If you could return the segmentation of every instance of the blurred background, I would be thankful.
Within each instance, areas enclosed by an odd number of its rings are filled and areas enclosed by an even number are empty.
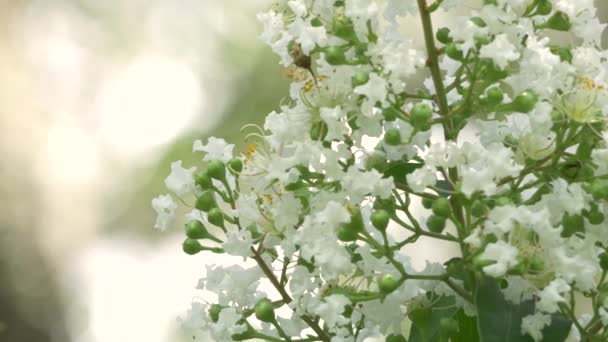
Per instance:
[[[151,198],[166,191],[162,182],[168,174],[170,161],[181,159],[187,167],[196,164],[198,158],[191,153],[192,141],[212,134],[237,144],[237,151],[242,149],[239,129],[246,123],[262,123],[265,115],[275,109],[288,92],[287,81],[275,55],[256,38],[262,28],[254,14],[270,5],[271,0],[0,0],[0,200],[0,342],[136,342],[193,341],[178,330],[175,318],[185,313],[196,294],[194,288],[207,263],[225,263],[209,253],[198,259],[181,253],[182,231],[176,228],[163,234],[152,228],[156,216],[150,205]],[[608,3],[598,0],[605,19]],[[433,255],[433,249],[422,253]]]

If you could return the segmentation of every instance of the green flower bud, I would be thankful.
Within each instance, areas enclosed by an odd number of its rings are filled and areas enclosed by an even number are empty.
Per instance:
[[[213,160],[208,163],[207,170],[208,175],[212,178],[219,180],[224,180],[226,175],[225,164],[222,162],[218,160]]]
[[[608,180],[600,179],[595,179],[588,185],[587,190],[593,197],[595,199],[608,199]]]
[[[572,215],[567,213],[565,213],[562,220],[562,224],[563,228],[561,236],[565,238],[569,237],[576,233],[582,233],[585,231],[584,226],[584,220],[582,215],[578,215],[576,214]]]
[[[201,244],[196,240],[194,239],[188,238],[184,240],[182,244],[182,248],[185,253],[189,255],[194,255],[200,252],[203,248]]]
[[[390,216],[388,212],[385,210],[381,209],[373,212],[370,218],[370,220],[373,226],[377,229],[381,231],[385,231],[387,227],[390,220]]]
[[[375,169],[381,172],[384,171],[388,164],[386,159],[384,155],[379,152],[375,152],[370,155],[369,155],[365,158],[364,163],[366,170],[370,170]]]
[[[542,16],[550,14],[553,8],[553,7],[550,1],[546,0],[542,0],[544,1],[539,2],[536,8],[535,14],[538,15]]]
[[[448,199],[444,197],[438,197],[433,203],[432,208],[432,212],[436,215],[442,217],[449,217],[451,213],[451,208],[450,203]]]
[[[382,112],[383,115],[385,120],[388,121],[394,121],[398,116],[401,112],[399,109],[394,107],[395,106],[389,106],[391,107],[384,108]]]
[[[534,109],[538,100],[537,95],[530,91],[523,91],[520,95],[516,96],[511,105],[514,111],[522,113],[528,113]]]
[[[486,99],[488,104],[493,106],[494,105],[500,104],[503,100],[504,96],[504,94],[501,89],[497,87],[489,88],[486,92]]]
[[[255,314],[256,318],[263,322],[271,323],[275,321],[274,306],[270,300],[265,298],[258,302],[255,306]]]
[[[212,190],[206,190],[201,193],[201,194],[197,199],[195,206],[198,209],[202,211],[207,212],[213,208],[217,207],[217,204]]]
[[[541,273],[544,269],[544,261],[540,256],[534,255],[530,258],[528,265],[529,267],[529,271],[536,274]]]
[[[446,223],[446,218],[441,216],[434,215],[430,215],[432,216],[429,216],[426,223],[427,227],[431,232],[436,233],[440,233],[445,229]]]
[[[438,30],[436,34],[436,37],[438,41],[444,44],[448,44],[452,42],[453,40],[450,36],[450,32],[449,28],[445,27],[443,27]]]
[[[604,252],[599,255],[599,262],[602,269],[602,270],[607,271],[608,269],[608,252]]]
[[[471,23],[472,22],[477,26],[482,28],[487,26],[487,25],[483,19],[479,17],[474,17],[470,18]]]
[[[206,238],[209,234],[206,228],[203,224],[203,223],[197,220],[190,220],[185,226],[186,235],[188,238],[195,239],[202,239]]]
[[[416,103],[413,107],[410,113],[410,124],[415,128],[422,131],[427,131],[430,127],[430,121],[432,117],[433,111],[432,113],[432,108],[428,105],[424,103]]]
[[[240,159],[236,158],[229,160],[228,165],[229,169],[233,172],[239,173],[242,171],[243,167],[243,161]]]
[[[552,16],[543,24],[537,26],[537,28],[546,29],[544,28],[560,31],[568,31],[571,27],[571,23],[569,18],[567,14],[563,12],[559,11]]]
[[[352,86],[353,88],[359,86],[366,84],[369,80],[369,74],[365,72],[361,71],[359,71],[351,78]]]
[[[462,50],[459,49],[456,43],[452,42],[446,46],[446,50],[445,51],[447,56],[452,59],[455,60],[459,61],[463,59],[463,54]]]
[[[350,228],[347,225],[343,224],[338,227],[337,232],[337,238],[341,241],[345,242],[349,242],[356,241],[358,238],[358,232]]]
[[[398,288],[399,284],[399,282],[395,277],[390,274],[385,274],[379,279],[378,284],[380,292],[385,293],[383,294],[388,294],[392,292]]]
[[[217,323],[219,319],[220,312],[221,312],[223,308],[221,305],[217,304],[213,304],[209,309],[209,316],[214,323]]]
[[[401,142],[401,136],[399,130],[396,128],[391,128],[386,131],[384,136],[384,140],[387,145],[395,146],[400,144]]]
[[[201,187],[203,189],[208,189],[212,187],[212,180],[209,176],[207,172],[200,172],[195,175],[195,183]]]
[[[431,209],[434,202],[434,200],[433,199],[424,197],[421,201],[422,202],[422,206],[427,209]]]
[[[451,333],[456,332],[459,330],[459,326],[457,321],[451,318],[442,318],[440,321],[440,331],[443,333]]]
[[[320,18],[318,17],[316,17],[312,19],[311,22],[310,21],[312,27],[319,27],[323,25],[323,24]]]
[[[224,217],[223,212],[218,208],[216,207],[209,210],[207,220],[208,218],[209,223],[222,228],[224,227]]]
[[[471,214],[476,217],[481,217],[487,214],[488,210],[488,207],[481,201],[477,201],[472,204],[471,209]]]
[[[324,50],[325,56],[325,60],[331,65],[339,65],[346,64],[346,61],[345,52],[343,48],[336,46],[330,46]]]

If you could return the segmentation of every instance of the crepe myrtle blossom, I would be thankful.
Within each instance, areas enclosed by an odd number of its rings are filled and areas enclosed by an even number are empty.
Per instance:
[[[206,331],[217,341],[363,341],[369,338],[388,341],[608,341],[608,136],[608,54],[598,42],[605,25],[598,20],[592,0],[483,0],[475,4],[461,0],[280,0],[258,16],[263,27],[258,39],[276,53],[291,81],[281,105],[268,114],[262,126],[243,126],[244,139],[234,145],[214,136],[193,142],[196,166],[173,161],[164,183],[171,193],[153,199],[157,230],[168,230],[183,203],[184,253],[198,255],[208,271],[197,283],[206,300],[195,300],[180,322],[196,338]],[[423,269],[415,269],[409,259],[423,247],[419,242],[436,240],[454,253],[445,260],[428,262]],[[422,34],[411,34],[399,25],[407,21],[421,24]],[[232,256],[233,265],[216,266],[212,254]],[[441,12],[450,19],[446,27],[436,26],[435,15]]]

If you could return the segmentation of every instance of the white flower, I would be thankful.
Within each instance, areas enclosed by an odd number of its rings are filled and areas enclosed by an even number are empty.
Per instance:
[[[501,69],[505,69],[510,61],[511,62],[518,60],[520,56],[520,54],[515,46],[511,44],[508,38],[507,34],[498,34],[492,42],[488,44],[483,46],[480,51],[480,57],[485,58],[489,58],[493,60]]]
[[[495,243],[491,243],[487,245],[484,251],[481,255],[481,258],[485,260],[495,261],[494,265],[484,266],[483,271],[487,274],[493,277],[501,277],[511,268],[518,264],[517,258],[518,252],[516,248],[501,240]]]
[[[290,26],[288,33],[296,38],[300,45],[304,54],[309,55],[316,46],[325,46],[327,41],[327,36],[325,28],[324,26],[316,27],[312,26],[310,22],[312,17],[305,21],[298,17]]]
[[[387,92],[387,81],[376,73],[370,73],[368,82],[367,83],[357,87],[353,90],[355,94],[364,95],[367,97],[366,101],[363,106],[363,114],[367,116],[373,116],[372,108],[376,105],[377,102],[384,104],[386,100]]]
[[[230,307],[224,309],[220,311],[219,318],[217,323],[211,325],[211,332],[214,338],[218,341],[232,341],[232,335],[242,333],[246,331],[247,329],[246,325],[242,323],[237,322],[242,319],[242,315],[237,312],[235,308]]]
[[[154,228],[164,231],[166,230],[173,220],[175,216],[175,210],[177,209],[177,205],[175,204],[171,195],[167,194],[168,195],[162,195],[157,197],[152,200],[152,206],[158,216]]]
[[[383,178],[381,174],[377,171],[375,169],[370,171],[362,171],[353,165],[348,170],[342,181],[343,187],[348,190],[349,196],[353,202],[359,202],[364,197],[368,195],[378,196],[382,198],[386,198],[390,196],[394,187],[392,177],[388,178]]]
[[[423,192],[428,187],[435,184],[437,181],[436,173],[436,169],[435,169],[426,165],[418,169],[406,176],[407,182],[410,187],[413,191],[418,192]]]
[[[220,138],[210,137],[206,145],[203,145],[201,140],[196,140],[193,144],[193,151],[200,151],[207,152],[202,161],[219,160],[223,162],[227,162],[233,158],[233,154],[234,144],[227,144],[225,140]]]
[[[181,159],[171,164],[171,174],[166,178],[164,182],[168,189],[174,192],[178,196],[188,193],[195,191],[194,179],[193,175],[196,170],[196,166],[188,169],[183,168]]]
[[[224,242],[222,245],[223,250],[230,255],[238,256],[242,256],[244,259],[252,255],[251,248],[253,245],[253,241],[250,230],[233,230],[228,233]]]
[[[334,139],[342,139],[344,135],[348,133],[348,129],[345,124],[345,119],[346,117],[340,106],[337,106],[333,108],[329,108],[323,107],[320,111],[320,116],[327,125],[328,128],[327,133],[325,140],[330,141]]]
[[[547,326],[551,323],[551,316],[537,312],[533,315],[529,315],[523,318],[521,329],[521,333],[530,335],[533,338],[535,342],[540,341],[543,339],[542,332],[543,328]]]
[[[309,311],[317,315],[327,324],[330,329],[334,328],[337,325],[341,325],[345,324],[350,321],[341,315],[344,311],[345,306],[350,304],[351,302],[345,295],[335,294],[325,297],[322,302],[312,306],[308,308]]]
[[[558,304],[567,300],[561,295],[571,290],[568,283],[562,279],[558,278],[553,281],[541,291],[538,294],[540,299],[537,304],[538,309],[548,313],[553,313],[559,310]]]

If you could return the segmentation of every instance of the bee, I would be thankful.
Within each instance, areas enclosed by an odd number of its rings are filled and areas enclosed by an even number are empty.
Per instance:
[[[293,59],[294,63],[285,69],[285,74],[287,78],[298,81],[304,81],[307,77],[307,71],[311,75],[316,85],[317,80],[314,72],[312,68],[312,60],[310,56],[304,53],[300,44],[296,42],[292,42],[289,47],[289,53]]]

